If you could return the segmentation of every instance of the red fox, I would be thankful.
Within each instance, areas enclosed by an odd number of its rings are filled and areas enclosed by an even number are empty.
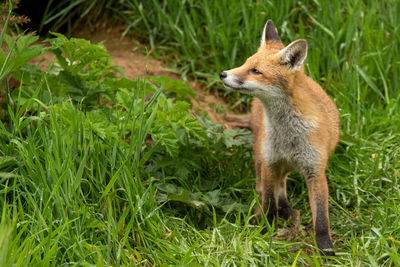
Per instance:
[[[296,40],[285,47],[282,43],[273,22],[269,20],[265,23],[260,46],[255,54],[248,58],[242,66],[220,73],[220,78],[226,88],[256,97],[253,101],[251,109],[251,127],[255,137],[254,148],[254,158],[256,174],[259,179],[256,190],[261,191],[260,200],[261,206],[270,224],[279,216],[288,220],[292,214],[292,210],[288,202],[286,192],[286,177],[292,171],[296,170],[303,174],[307,183],[310,206],[311,206],[315,236],[318,247],[324,255],[334,255],[330,233],[328,203],[328,187],[325,172],[329,157],[339,141],[339,113],[334,103],[320,86],[305,74],[303,64],[306,58],[308,45],[306,40],[302,39]],[[261,219],[261,212],[256,209],[256,213]]]

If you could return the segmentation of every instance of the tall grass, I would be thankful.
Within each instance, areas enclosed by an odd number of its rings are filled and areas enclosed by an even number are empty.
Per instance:
[[[220,70],[231,68],[239,65],[250,55],[255,52],[258,46],[262,28],[267,19],[275,20],[282,40],[286,44],[298,38],[309,39],[310,49],[308,64],[312,76],[317,79],[325,78],[328,85],[331,80],[331,76],[340,78],[333,81],[349,85],[348,81],[340,80],[353,73],[360,78],[361,88],[366,87],[386,101],[397,92],[399,76],[399,65],[393,60],[399,56],[398,42],[399,35],[397,26],[398,22],[399,6],[398,1],[355,1],[347,2],[315,1],[190,1],[138,1],[124,0],[120,2],[127,8],[120,10],[119,18],[125,21],[132,33],[149,43],[155,54],[167,56],[183,74],[189,72],[191,76],[205,76],[215,81]],[[350,76],[351,81],[357,80]],[[352,83],[350,88],[356,88]]]
[[[117,4],[117,1],[95,0],[91,1],[77,0],[67,0],[57,1],[49,0],[43,12],[38,31],[45,35],[43,31],[45,27],[46,27],[53,31],[58,31],[61,27],[66,26],[69,35],[71,32],[73,23],[79,23],[85,19],[87,24],[97,19],[109,9]]]
[[[281,239],[274,237],[275,229],[262,236],[260,227],[251,225],[252,208],[256,204],[249,135],[244,131],[224,131],[218,126],[200,118],[206,135],[184,135],[186,128],[195,127],[191,121],[179,121],[188,114],[180,109],[168,111],[174,104],[158,91],[148,100],[144,97],[146,84],[138,81],[131,91],[124,90],[102,106],[83,111],[80,105],[70,101],[60,105],[57,98],[44,103],[40,92],[54,92],[49,73],[44,74],[33,95],[24,99],[23,85],[11,93],[6,82],[1,83],[7,98],[7,120],[0,123],[0,266],[18,265],[135,265],[264,266],[293,265],[398,266],[400,262],[400,155],[399,24],[400,5],[398,1],[208,1],[143,1],[121,0],[117,15],[127,23],[127,29],[149,45],[155,54],[167,60],[183,73],[216,84],[218,71],[239,65],[257,49],[263,25],[268,17],[274,20],[285,44],[298,38],[309,39],[309,51],[306,68],[309,75],[320,83],[334,99],[341,113],[341,142],[330,160],[329,174],[331,226],[337,257],[325,262],[313,248],[312,231],[307,227],[311,222],[306,185],[299,175],[293,174],[288,181],[289,200],[293,208],[300,210],[301,220],[297,235]],[[9,75],[6,60],[12,54],[4,54],[1,77]],[[288,228],[292,224],[279,221],[280,228]],[[186,145],[182,145],[175,137],[182,138]],[[157,111],[166,110],[162,118]]]

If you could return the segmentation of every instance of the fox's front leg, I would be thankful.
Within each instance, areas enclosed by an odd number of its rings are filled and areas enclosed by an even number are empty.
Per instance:
[[[276,226],[276,221],[278,214],[278,202],[280,190],[280,178],[278,172],[272,169],[263,162],[260,167],[260,178],[261,178],[258,182],[257,188],[261,193],[261,199],[260,203],[264,213],[265,213],[269,224],[272,225],[274,221]],[[256,213],[261,221],[262,218],[262,213],[258,210]]]
[[[287,198],[286,189],[286,185],[287,175],[286,175],[281,179],[280,184],[280,190],[278,204],[278,216],[286,220],[288,220],[291,218],[292,214],[292,210],[290,206]]]
[[[318,248],[321,250],[322,254],[332,256],[334,255],[334,252],[330,250],[333,246],[330,235],[329,217],[328,204],[328,189],[327,180],[325,174],[325,169],[316,175],[306,176],[309,198],[312,213],[315,236]]]

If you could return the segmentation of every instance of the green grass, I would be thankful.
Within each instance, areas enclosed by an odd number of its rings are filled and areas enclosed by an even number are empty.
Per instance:
[[[40,49],[23,50],[27,54],[15,53],[20,47],[10,43],[10,49],[2,54],[0,77],[14,76],[27,83],[13,90],[2,80],[3,115],[0,127],[0,266],[38,265],[42,266],[77,265],[123,266],[127,265],[260,266],[297,265],[400,266],[400,96],[399,25],[400,3],[396,1],[226,1],[139,1],[123,0],[115,12],[127,25],[127,29],[149,45],[154,54],[168,62],[185,76],[201,80],[217,87],[217,72],[239,65],[257,49],[263,25],[268,18],[273,19],[285,44],[302,37],[310,41],[306,69],[308,74],[322,85],[336,102],[341,114],[341,141],[331,159],[328,171],[331,227],[337,257],[324,261],[313,247],[312,231],[306,226],[312,223],[305,182],[295,173],[288,180],[289,201],[294,208],[300,210],[301,223],[298,235],[284,240],[273,237],[274,229],[262,236],[260,227],[251,225],[252,209],[256,203],[253,189],[255,184],[249,133],[245,131],[223,131],[219,126],[201,118],[191,119],[185,97],[190,92],[184,84],[174,83],[164,78],[154,78],[159,87],[139,81],[118,80],[102,49],[79,41],[75,44],[102,56],[100,63],[88,55],[86,66],[63,62],[60,50],[53,49],[64,72],[49,70],[46,74],[19,64],[28,57],[40,53]],[[279,221],[280,227],[287,228],[292,224]],[[98,87],[97,80],[104,80],[104,87]],[[82,59],[82,54],[76,53],[76,61]],[[20,38],[20,45],[29,39]],[[295,246],[301,250],[289,252]],[[168,92],[161,94],[160,87]]]

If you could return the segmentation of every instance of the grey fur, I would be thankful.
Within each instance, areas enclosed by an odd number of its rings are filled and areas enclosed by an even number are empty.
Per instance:
[[[266,140],[263,144],[263,154],[265,159],[269,166],[273,166],[276,164],[284,164],[286,171],[297,170],[303,173],[307,178],[315,175],[318,169],[319,157],[318,151],[311,145],[308,139],[309,133],[315,126],[314,122],[305,120],[299,116],[291,105],[287,96],[278,98],[266,98],[260,99],[263,104],[265,114],[266,134]]]

